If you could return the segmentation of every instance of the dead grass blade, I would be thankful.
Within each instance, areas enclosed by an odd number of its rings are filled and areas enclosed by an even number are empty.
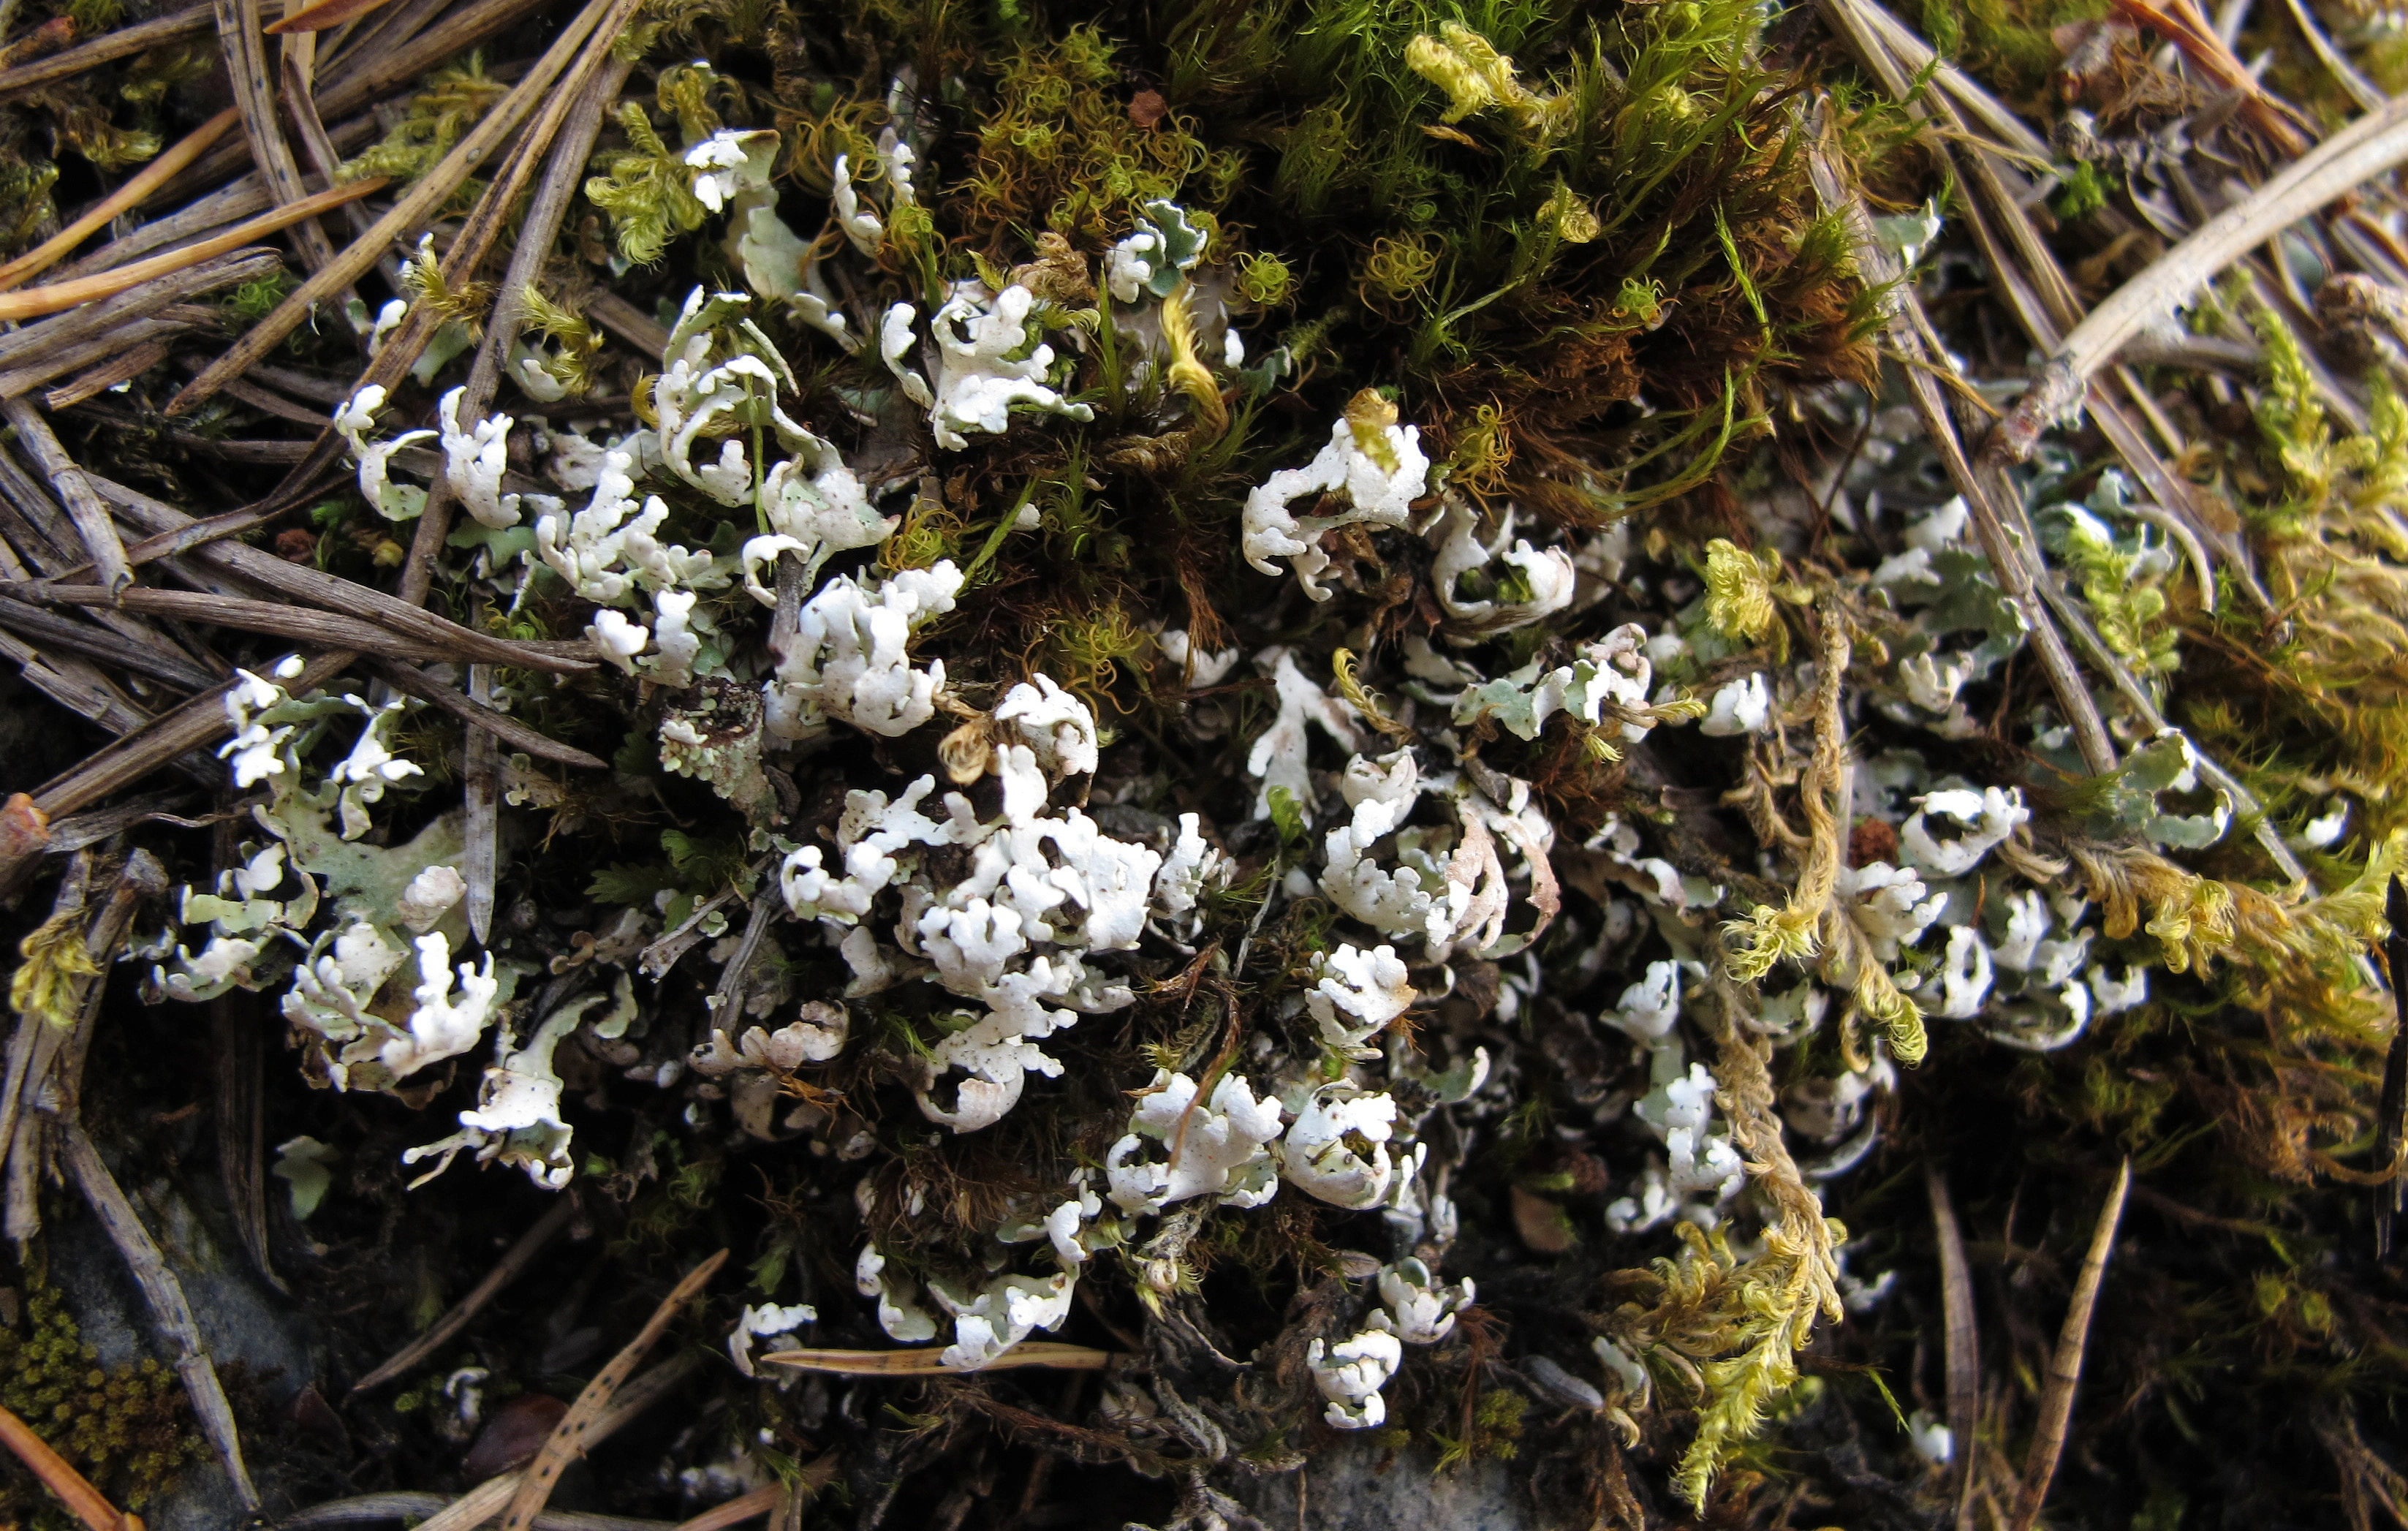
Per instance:
[[[2033,1440],[2025,1465],[2021,1488],[2008,1524],[2009,1531],[2030,1531],[2043,1504],[2064,1446],[2092,1313],[2131,1180],[2129,1158],[2120,1165],[2118,1175],[2095,1226],[2094,1235],[2079,1272],[2041,1399]]]
[[[535,1517],[543,1508],[563,1468],[584,1452],[612,1395],[626,1382],[642,1358],[691,1298],[699,1294],[727,1259],[728,1251],[722,1249],[696,1266],[665,1298],[637,1336],[586,1386],[523,1474],[503,1518],[503,1531],[530,1531]]]

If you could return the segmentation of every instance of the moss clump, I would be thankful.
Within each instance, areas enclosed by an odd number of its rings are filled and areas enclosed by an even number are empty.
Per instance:
[[[54,1288],[36,1279],[27,1293],[22,1328],[0,1330],[0,1401],[122,1509],[137,1510],[173,1481],[179,1470],[206,1452],[203,1441],[192,1432],[189,1404],[175,1373],[153,1359],[104,1369]],[[0,1466],[0,1518],[31,1527],[64,1521],[41,1486],[11,1458]]]

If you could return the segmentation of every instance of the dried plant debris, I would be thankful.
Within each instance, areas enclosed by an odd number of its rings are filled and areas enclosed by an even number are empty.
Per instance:
[[[1716,0],[1578,7],[1253,0],[1180,6],[346,3],[289,20],[229,3],[192,23],[35,0],[0,11],[0,249],[24,324],[0,342],[0,643],[24,683],[6,695],[0,884],[22,922],[0,1130],[5,1401],[113,1503],[176,1505],[238,1431],[268,1511],[305,1524],[603,1511],[622,1524],[1240,1526],[1293,1494],[1303,1524],[1361,1464],[1498,1484],[1526,1524],[2407,1524],[2401,1078],[2384,903],[2408,846],[2408,215],[2397,18],[2350,4],[1765,7]],[[205,1248],[242,1249],[321,1349],[94,1352],[62,1141],[105,1152],[152,1281],[232,1281]],[[2349,198],[2260,230],[2301,162],[2373,167]],[[66,1524],[34,1478],[0,1462],[0,1519]],[[2204,248],[2245,252],[2181,293]],[[2098,354],[2098,308],[2139,337]]]

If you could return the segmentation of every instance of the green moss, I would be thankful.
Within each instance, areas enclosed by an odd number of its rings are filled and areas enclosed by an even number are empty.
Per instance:
[[[0,1404],[17,1415],[118,1507],[136,1510],[173,1482],[180,1468],[205,1455],[206,1446],[191,1428],[190,1406],[175,1373],[153,1359],[110,1368],[103,1368],[53,1287],[36,1277],[26,1291],[24,1322],[19,1329],[0,1329]],[[26,1516],[29,1524],[65,1523],[46,1493],[12,1458],[0,1460],[0,1518]]]

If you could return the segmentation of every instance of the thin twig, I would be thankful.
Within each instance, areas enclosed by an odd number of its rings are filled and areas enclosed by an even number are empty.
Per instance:
[[[2077,1278],[2040,1402],[2033,1440],[2025,1466],[2021,1489],[2008,1524],[2011,1531],[2030,1531],[2045,1499],[2065,1442],[2092,1312],[2130,1184],[2130,1164],[2128,1156],[2120,1165],[2116,1180],[2098,1219],[2091,1242]]]
[[[690,1299],[699,1294],[727,1259],[728,1252],[723,1248],[697,1266],[664,1299],[637,1336],[586,1386],[524,1470],[504,1515],[502,1531],[529,1531],[566,1467],[583,1454],[612,1395],[630,1379],[637,1366]]]
[[[62,385],[47,390],[43,395],[45,408],[54,412],[73,406],[129,381],[167,360],[170,347],[164,337],[142,340],[133,348],[79,373]],[[0,391],[0,397],[10,396]]]
[[[239,1240],[254,1269],[280,1294],[289,1290],[273,1266],[268,1242],[264,1158],[263,1024],[254,995],[236,987],[210,1001],[210,1017],[217,1078],[215,1129],[222,1180]]]
[[[1954,1442],[1954,1466],[1957,1476],[1956,1531],[1971,1531],[1973,1463],[1979,1415],[1980,1365],[1973,1293],[1965,1249],[1944,1174],[1937,1162],[1926,1161],[1926,1180],[1941,1265],[1947,1420]]]
[[[0,267],[0,292],[13,288],[64,258],[85,239],[121,215],[141,205],[158,187],[194,160],[236,123],[239,114],[232,107],[213,117],[156,157],[136,175],[88,208],[50,239]]]
[[[799,1370],[854,1376],[959,1375],[956,1370],[942,1364],[939,1347],[905,1350],[877,1351],[813,1349],[781,1352],[765,1356],[762,1360]],[[980,1369],[983,1372],[1022,1367],[1039,1367],[1070,1370],[1096,1370],[1105,1368],[1114,1357],[1114,1352],[1075,1344],[1025,1340],[1007,1350]]]
[[[2289,12],[2310,49],[2326,69],[2363,111],[2375,111],[2385,103],[2385,94],[2362,76],[2333,46],[2321,26],[2300,0],[2287,0]]]
[[[446,1343],[525,1271],[552,1240],[567,1227],[578,1210],[573,1195],[564,1195],[513,1244],[483,1280],[426,1331],[353,1385],[349,1392],[352,1397],[408,1372]]]
[[[164,351],[165,342],[195,327],[189,322],[173,319],[138,320],[62,351],[54,351],[39,361],[0,374],[0,400],[23,398],[65,375],[123,356],[128,351],[157,347]]]
[[[78,1120],[61,1121],[62,1162],[119,1249],[165,1335],[178,1352],[177,1368],[192,1399],[198,1426],[217,1452],[244,1510],[256,1510],[260,1499],[247,1470],[232,1412],[180,1284]]]
[[[2028,457],[2042,430],[2079,400],[2088,380],[2133,336],[2279,230],[2391,170],[2408,156],[2408,96],[2401,96],[2369,113],[2212,218],[2125,284],[2067,333],[2032,387],[1993,431],[1983,454],[2008,462]]]
[[[675,1531],[720,1531],[770,1512],[789,1492],[785,1484],[772,1483],[724,1502],[679,1524]]]
[[[1926,364],[1899,368],[1919,419],[1964,501],[2000,586],[2023,617],[2038,661],[2089,769],[2100,775],[2114,770],[2117,762],[2113,742],[2061,635],[2051,621],[2021,544],[2009,534],[1992,498],[1994,485],[1976,470],[1961,445],[1932,371],[1945,360],[1927,352],[1916,299],[1874,236],[1860,198],[1842,179],[1832,157],[1820,147],[1809,155],[1810,175],[1826,207],[1842,215],[1864,280],[1882,292],[1893,342],[1904,354]]]
[[[327,31],[365,15],[385,4],[388,0],[320,0],[317,4],[296,10],[265,28],[270,36]]]
[[[0,626],[50,647],[68,650],[190,692],[216,684],[220,678],[198,665],[166,651],[132,642],[110,631],[52,614],[38,608],[0,596]]]

